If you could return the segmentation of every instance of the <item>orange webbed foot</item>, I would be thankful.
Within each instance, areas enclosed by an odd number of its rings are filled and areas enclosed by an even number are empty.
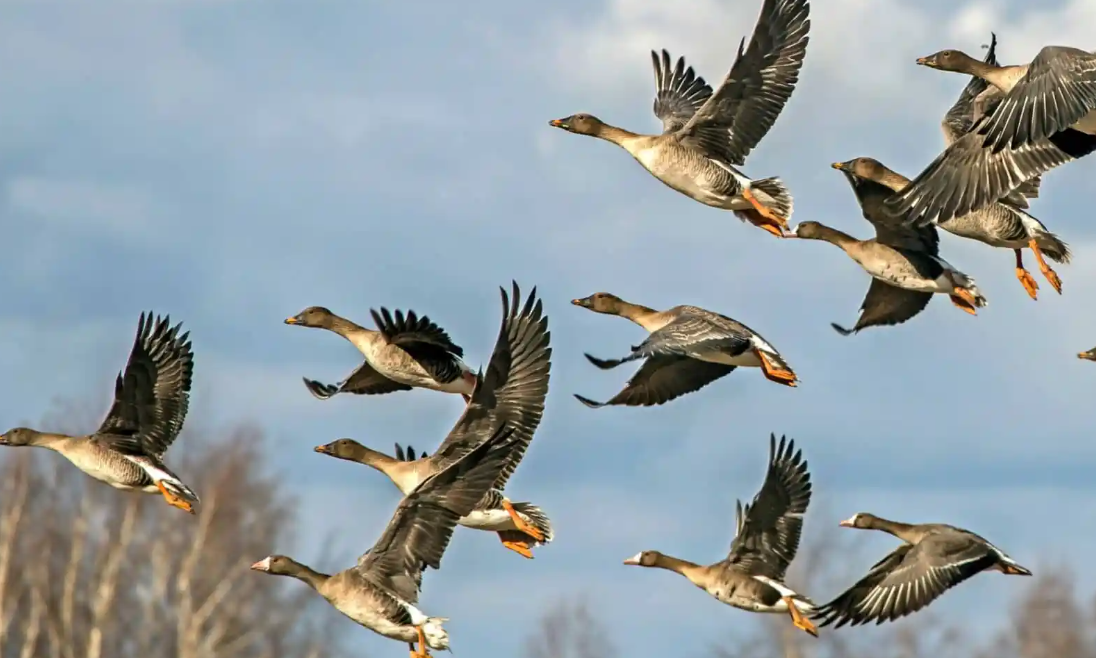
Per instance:
[[[1039,288],[1033,276],[1025,269],[1021,267],[1016,267],[1016,276],[1032,299],[1037,300],[1037,292]]]
[[[761,363],[761,368],[765,377],[771,381],[791,387],[796,387],[798,382],[798,377],[794,372],[786,368],[780,367],[775,364],[770,356],[760,350],[755,351]]]
[[[517,530],[532,538],[538,542],[542,542],[545,538],[544,533],[537,528],[527,523],[514,508],[508,499],[504,499],[502,503],[502,507],[510,516]]]
[[[187,501],[174,495],[165,487],[163,483],[158,481],[156,485],[168,504],[172,506],[183,510],[189,513],[193,514],[194,512],[192,505]]]

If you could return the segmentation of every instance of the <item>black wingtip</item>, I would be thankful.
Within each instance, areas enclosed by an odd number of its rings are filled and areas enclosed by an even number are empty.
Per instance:
[[[624,361],[617,359],[600,359],[591,355],[588,353],[584,353],[584,355],[588,360],[592,364],[600,369],[606,370],[614,368],[620,365]]]
[[[337,387],[330,385],[324,384],[316,380],[313,380],[306,377],[302,377],[305,386],[313,396],[321,400],[326,400],[333,396],[337,391]]]
[[[851,335],[857,331],[854,329],[848,329],[841,326],[836,323],[830,323],[831,327],[838,333],[843,336],[847,336]]]
[[[585,405],[590,408],[600,408],[606,405],[606,403],[600,403],[590,399],[582,396],[578,394],[573,394],[575,398],[581,402]]]

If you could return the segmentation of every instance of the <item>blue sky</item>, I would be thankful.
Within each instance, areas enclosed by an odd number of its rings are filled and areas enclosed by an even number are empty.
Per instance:
[[[620,560],[649,547],[704,563],[721,559],[733,534],[733,500],[752,496],[761,482],[770,431],[796,438],[811,464],[816,491],[805,543],[858,510],[909,521],[948,521],[982,533],[1027,566],[1071,559],[1087,586],[1096,582],[1088,556],[1096,547],[1089,392],[1096,368],[1073,355],[1096,344],[1096,234],[1085,192],[1094,162],[1080,162],[1049,174],[1032,212],[1073,246],[1075,263],[1057,268],[1065,284],[1061,298],[1040,278],[1040,300],[1031,302],[1013,275],[1012,254],[943,234],[942,255],[975,278],[991,303],[973,319],[939,298],[910,323],[842,338],[828,324],[853,322],[869,278],[837,249],[818,243],[784,242],[661,186],[618,148],[549,128],[547,120],[584,110],[636,131],[654,131],[649,49],[667,47],[716,84],[753,26],[760,3],[699,0],[684,9],[661,0],[462,5],[158,0],[144,3],[105,0],[91,4],[4,2],[0,8],[0,90],[0,223],[3,229],[0,410],[7,426],[34,421],[58,398],[108,400],[111,380],[125,359],[139,311],[151,307],[186,322],[198,356],[192,417],[203,424],[255,420],[267,427],[284,480],[314,513],[294,555],[307,563],[320,553],[319,538],[335,532],[344,567],[373,542],[399,500],[397,490],[372,471],[310,453],[314,445],[347,435],[387,451],[395,440],[433,450],[461,412],[461,398],[422,391],[372,398],[312,399],[300,376],[335,382],[357,365],[357,351],[333,335],[284,326],[281,319],[315,303],[364,322],[371,306],[410,308],[430,315],[464,346],[473,366],[488,358],[499,323],[497,285],[538,286],[550,318],[555,359],[545,421],[509,488],[512,497],[541,504],[557,522],[557,540],[525,562],[484,532],[458,531],[441,571],[427,575],[422,607],[448,617],[455,650],[510,651],[531,631],[535,616],[555,599],[582,594],[609,625],[628,624],[612,641],[622,651],[697,650],[759,623],[757,616],[721,606],[676,577],[622,566]],[[995,29],[1002,62],[1027,61],[1044,43],[1091,44],[1096,7],[1081,0],[1030,10],[1017,3],[828,0],[813,7],[811,40],[798,91],[744,168],[754,177],[781,175],[796,196],[793,221],[817,220],[865,237],[871,233],[834,161],[870,154],[911,177],[942,148],[939,120],[965,81],[913,65],[916,58],[949,46],[975,53]],[[750,324],[781,350],[803,379],[799,389],[782,388],[747,369],[661,408],[588,410],[571,393],[605,400],[625,382],[630,368],[601,373],[581,355],[619,356],[643,334],[628,322],[575,309],[568,300],[602,290],[657,308],[693,302]],[[1017,580],[987,575],[949,595],[933,610],[1000,620]],[[894,545],[887,537],[870,537],[842,569],[859,572]],[[347,635],[367,652],[404,650],[346,621]],[[825,601],[834,589],[807,593]]]

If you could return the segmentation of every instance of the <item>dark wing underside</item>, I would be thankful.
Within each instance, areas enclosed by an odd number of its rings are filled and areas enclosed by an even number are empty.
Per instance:
[[[116,379],[114,402],[95,435],[116,450],[134,455],[145,455],[160,459],[180,432],[188,409],[193,373],[193,355],[188,332],[180,334],[181,323],[171,327],[169,316],[162,317],[141,313],[134,343],[125,369]]]
[[[523,304],[519,287],[513,282],[512,299],[500,288],[503,313],[503,319],[491,359],[475,390],[465,411],[432,457],[443,465],[451,462],[476,446],[504,424],[515,430],[517,446],[511,453],[514,459],[503,468],[494,487],[501,489],[515,470],[541,421],[550,378],[551,354],[548,320],[534,288]]]
[[[386,308],[382,307],[379,313],[371,308],[371,313],[378,330],[390,344],[400,347],[438,382],[447,383],[459,378],[462,372],[460,360],[464,353],[462,348],[454,343],[446,332],[426,316],[419,317],[414,311],[408,311],[406,315],[398,309],[394,315]]]
[[[412,386],[389,379],[374,369],[366,360],[345,379],[334,385],[327,384],[307,378],[303,378],[305,385],[314,396],[320,399],[327,399],[339,393],[347,393],[363,395],[376,395],[408,390],[412,390]]]
[[[734,568],[753,576],[764,576],[781,582],[796,554],[802,533],[803,519],[811,498],[811,485],[807,462],[802,459],[801,451],[795,450],[794,442],[782,436],[778,445],[773,434],[770,438],[770,457],[765,481],[751,503],[743,508],[739,502],[736,512],[737,532],[729,550],[728,561]]]
[[[873,277],[867,293],[860,308],[861,313],[852,329],[847,329],[835,323],[831,323],[832,327],[843,335],[849,335],[868,327],[877,326],[896,325],[907,321],[921,312],[931,300],[933,293],[913,291],[893,286]]]
[[[681,355],[661,355],[647,358],[621,391],[608,401],[600,403],[576,394],[575,397],[588,406],[594,408],[611,405],[640,406],[661,405],[682,395],[696,391],[734,370],[736,366],[702,361]]]
[[[427,567],[438,569],[458,519],[468,514],[488,491],[502,469],[511,458],[515,436],[512,428],[501,427],[495,434],[458,460],[424,481],[402,500],[385,530],[372,548],[359,557],[357,568],[360,575],[373,584],[396,595],[404,601],[413,605],[417,603],[423,570]]]

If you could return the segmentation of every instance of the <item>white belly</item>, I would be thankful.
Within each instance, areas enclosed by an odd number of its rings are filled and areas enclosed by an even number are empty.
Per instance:
[[[693,358],[703,361],[743,367],[761,367],[761,362],[756,350],[750,349],[741,354],[733,356],[724,353],[712,352],[697,355]]]
[[[505,510],[499,509],[497,510],[476,510],[458,520],[458,524],[465,527],[491,531],[516,530],[513,520]]]

